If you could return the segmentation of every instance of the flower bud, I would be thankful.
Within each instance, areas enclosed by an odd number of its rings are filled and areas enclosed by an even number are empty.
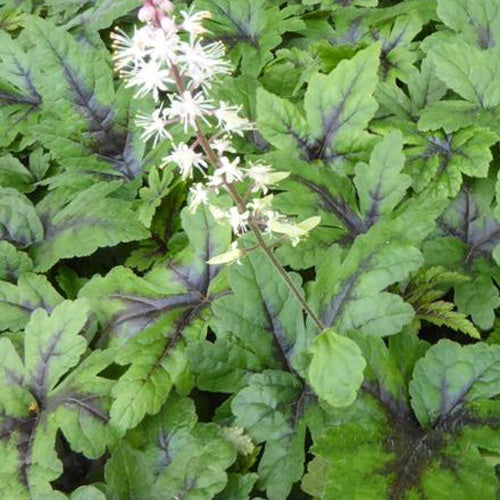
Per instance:
[[[153,0],[154,3],[157,8],[161,9],[164,13],[169,13],[173,11],[174,7],[171,1],[169,0]]]
[[[239,260],[244,254],[242,250],[237,248],[237,242],[233,242],[231,246],[231,250],[228,251],[213,257],[206,262],[210,265],[229,264],[235,262],[240,263]]]
[[[139,20],[144,23],[148,23],[154,20],[155,18],[156,11],[153,5],[148,2],[149,3],[145,3],[143,7],[139,10],[138,15]]]

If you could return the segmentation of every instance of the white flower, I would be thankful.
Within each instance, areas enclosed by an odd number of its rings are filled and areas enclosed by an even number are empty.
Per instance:
[[[237,243],[236,241],[231,244],[231,249],[228,251],[211,258],[206,262],[210,265],[225,264],[231,264],[236,260],[237,264],[241,264],[240,259],[244,254],[243,251],[237,248]]]
[[[202,183],[196,183],[190,188],[190,192],[191,196],[188,208],[193,213],[195,212],[200,204],[208,204],[208,191]]]
[[[175,23],[172,23],[170,18],[166,17],[162,20],[162,29],[157,29],[151,28],[152,34],[147,49],[147,54],[152,60],[156,60],[160,64],[165,64],[170,68],[171,63],[177,61],[177,53],[179,49],[180,41]]]
[[[194,87],[204,84],[208,87],[212,79],[220,74],[228,74],[231,70],[231,66],[229,62],[224,59],[225,50],[222,43],[218,42],[202,45],[199,40],[193,39],[188,43],[180,43],[178,59],[180,65],[183,73],[191,78]]]
[[[155,101],[159,101],[159,91],[168,91],[168,85],[174,82],[173,81],[170,75],[170,71],[161,67],[157,62],[152,60],[148,62],[144,62],[137,68],[128,72],[123,74],[128,80],[127,87],[140,87],[138,91],[136,92],[135,97],[140,97],[151,93]]]
[[[213,108],[210,102],[206,98],[203,93],[199,92],[193,96],[189,91],[185,91],[179,96],[174,96],[169,107],[165,112],[169,118],[179,118],[184,126],[184,130],[186,133],[189,127],[196,128],[196,122],[199,117],[206,121],[204,115],[210,112]]]
[[[249,212],[247,211],[241,213],[237,207],[234,206],[229,209],[227,216],[228,219],[234,233],[236,234],[240,234],[246,231],[248,227]]]
[[[216,151],[219,157],[222,156],[227,152],[232,153],[236,152],[234,148],[232,147],[231,142],[228,136],[224,136],[217,139],[213,139],[211,142],[211,148]]]
[[[141,135],[141,138],[146,141],[154,137],[153,144],[153,148],[160,139],[172,139],[172,137],[165,127],[166,123],[165,122],[162,106],[154,110],[151,115],[138,114],[136,120],[136,125],[144,129],[144,131]]]
[[[268,165],[260,164],[251,164],[250,168],[246,172],[247,177],[253,181],[254,185],[252,189],[253,192],[260,190],[265,194],[268,192],[268,186],[272,185],[284,179],[291,174],[288,172],[274,172]]]
[[[193,176],[193,169],[196,168],[203,172],[203,168],[206,168],[207,164],[204,160],[202,154],[196,152],[185,143],[179,143],[170,154],[164,158],[164,164],[171,163],[175,163],[179,168],[183,179]]]
[[[138,30],[134,30],[134,34],[131,38],[123,31],[117,27],[110,35],[112,40],[113,52],[113,57],[115,68],[118,71],[126,67],[135,67],[143,61],[147,54],[147,48],[149,48],[152,31],[150,27],[144,27]]]
[[[216,175],[220,177],[224,176],[227,183],[231,184],[231,183],[242,180],[243,176],[243,172],[238,166],[241,158],[237,157],[231,162],[227,157],[223,156],[220,159],[220,166],[216,170],[214,175]]]
[[[211,13],[207,11],[194,12],[192,7],[189,12],[181,11],[181,16],[183,17],[183,21],[180,27],[192,35],[199,35],[208,31],[202,26],[203,19],[211,18]]]
[[[227,157],[223,156],[219,158],[220,166],[216,169],[214,173],[208,180],[209,185],[216,188],[216,189],[221,186],[226,182],[230,184],[234,182],[242,180],[244,175],[243,171],[238,167],[241,158],[237,157],[231,162]]]
[[[243,131],[252,129],[253,127],[251,123],[246,119],[239,116],[237,112],[241,111],[241,106],[228,106],[225,102],[221,101],[218,107],[214,112],[214,114],[218,120],[218,126],[223,128],[228,134],[235,133],[241,136],[243,135]]]

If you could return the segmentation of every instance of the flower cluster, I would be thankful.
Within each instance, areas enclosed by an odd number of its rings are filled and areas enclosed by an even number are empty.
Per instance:
[[[241,108],[226,102],[213,100],[210,96],[211,85],[218,77],[231,73],[231,65],[224,58],[224,46],[219,42],[208,42],[201,37],[207,32],[202,23],[211,16],[209,12],[182,11],[175,16],[173,3],[168,0],[146,0],[137,17],[145,24],[129,36],[119,30],[113,33],[115,67],[128,86],[136,88],[135,97],[150,95],[158,105],[150,115],[138,115],[136,124],[143,129],[142,140],[152,140],[154,147],[160,140],[169,140],[172,146],[171,151],[164,157],[162,166],[175,164],[184,180],[196,179],[190,190],[189,210],[195,211],[201,203],[207,205],[218,223],[229,223],[236,237],[250,229],[255,233],[265,232],[289,240],[294,246],[320,221],[318,216],[297,224],[271,208],[273,196],[268,194],[269,188],[287,177],[288,173],[275,171],[269,166],[261,163],[241,165],[242,161],[232,146],[232,140],[235,135],[241,136],[254,126],[241,115]],[[237,260],[246,253],[234,243],[228,252],[209,261],[214,264]],[[215,202],[221,190],[229,193],[234,205],[223,209]],[[173,125],[180,125],[185,135],[192,139],[175,144],[171,131]],[[246,194],[239,194],[242,188]]]

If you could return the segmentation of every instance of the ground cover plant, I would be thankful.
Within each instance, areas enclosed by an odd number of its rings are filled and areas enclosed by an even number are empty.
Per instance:
[[[500,294],[500,182],[498,178],[500,127],[500,0],[197,0],[190,2],[159,0],[0,0],[0,498],[143,499],[497,499],[500,456]]]

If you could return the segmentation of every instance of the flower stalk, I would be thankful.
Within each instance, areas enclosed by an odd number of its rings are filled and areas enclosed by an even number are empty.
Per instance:
[[[269,207],[273,195],[266,196],[270,187],[288,176],[288,172],[276,172],[269,165],[251,164],[245,168],[240,166],[241,159],[231,145],[233,135],[242,135],[254,126],[239,114],[240,108],[221,102],[214,102],[208,95],[212,82],[220,75],[230,73],[230,65],[224,58],[224,46],[219,42],[202,44],[201,35],[206,32],[202,21],[211,15],[207,12],[181,12],[182,21],[178,23],[173,13],[173,4],[168,0],[146,0],[139,12],[139,19],[145,23],[130,39],[121,31],[114,35],[115,47],[115,64],[128,86],[137,87],[136,96],[150,94],[159,105],[150,116],[140,115],[137,124],[145,130],[142,137],[145,141],[152,139],[154,145],[165,139],[173,139],[166,126],[181,124],[185,134],[191,133],[193,140],[190,145],[183,142],[176,144],[170,154],[163,159],[163,166],[174,163],[184,179],[193,179],[196,169],[205,181],[192,185],[189,209],[194,212],[200,204],[208,205],[217,222],[230,224],[235,238],[229,251],[212,259],[209,263],[231,263],[248,254],[250,249],[238,248],[238,237],[249,229],[257,242],[255,247],[261,249],[319,331],[323,331],[324,327],[275,255],[276,242],[267,243],[263,233],[278,236],[278,241],[289,240],[294,247],[320,222],[320,217],[313,217],[298,223]],[[228,209],[219,207],[214,199],[221,189],[229,195],[234,205]],[[246,183],[246,196],[240,196],[236,183]],[[202,122],[210,131],[210,135],[204,132]]]

